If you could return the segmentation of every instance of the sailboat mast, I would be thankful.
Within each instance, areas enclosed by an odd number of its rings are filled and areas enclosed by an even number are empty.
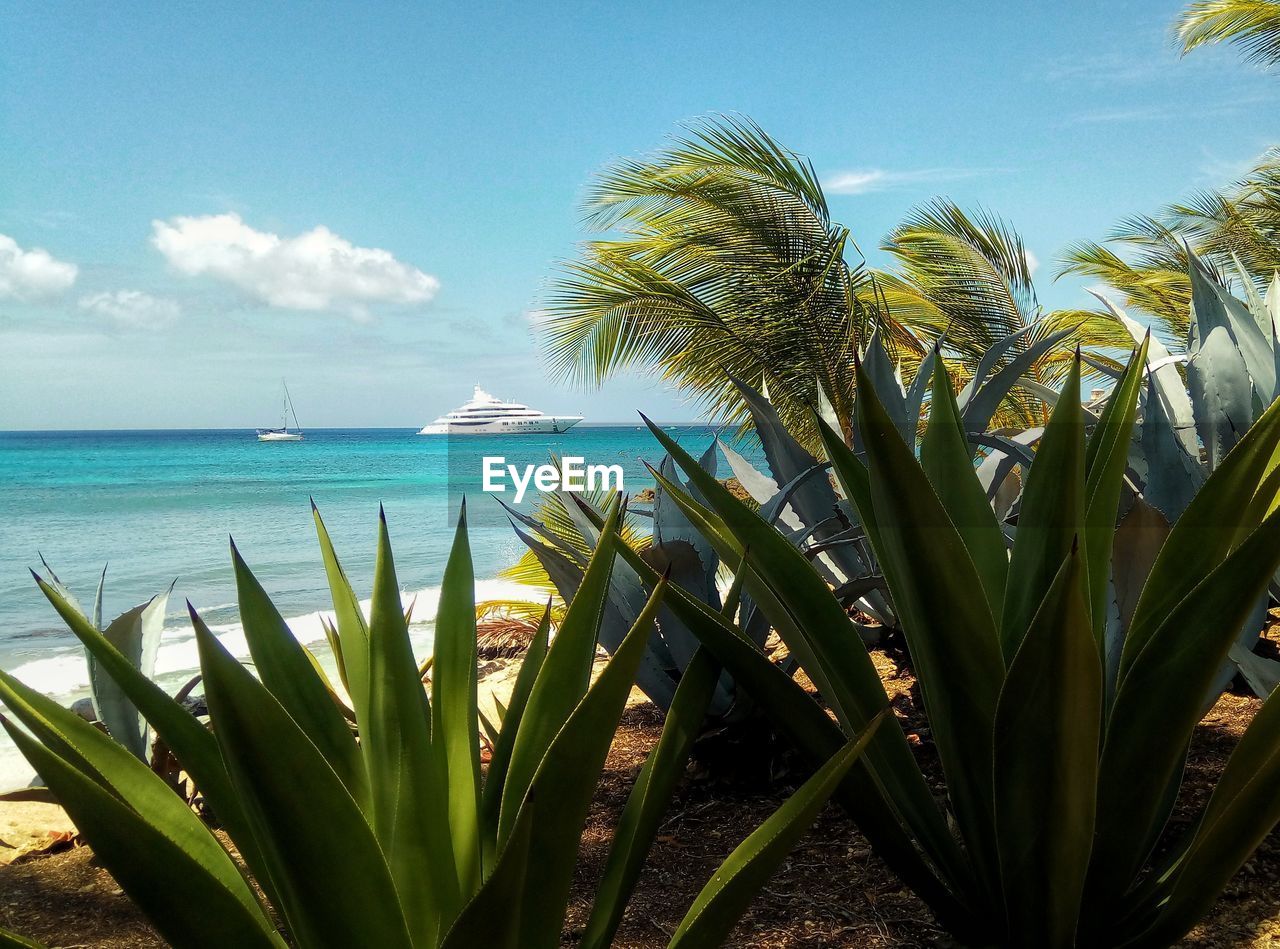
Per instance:
[[[285,410],[284,425],[287,429],[287,418],[291,413],[294,419],[295,427],[300,432],[300,424],[297,419],[296,412],[293,407],[286,383],[282,379],[282,385],[284,389],[285,399]]]

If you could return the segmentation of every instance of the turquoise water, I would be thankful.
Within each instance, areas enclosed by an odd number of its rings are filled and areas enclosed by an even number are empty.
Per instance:
[[[637,426],[581,426],[564,435],[454,438],[418,437],[410,430],[314,430],[298,443],[261,443],[244,431],[168,431],[0,433],[0,666],[66,703],[88,694],[83,651],[33,583],[28,572],[43,556],[86,606],[91,602],[100,570],[108,563],[104,615],[109,618],[165,589],[176,580],[158,664],[158,678],[171,689],[188,679],[198,664],[183,601],[190,601],[231,649],[243,656],[227,542],[230,535],[299,638],[323,652],[318,614],[330,604],[307,499],[314,496],[358,594],[366,597],[371,586],[378,506],[385,505],[400,583],[407,601],[416,597],[414,639],[419,651],[429,648],[432,615],[459,500],[467,493],[470,536],[480,599],[522,592],[494,578],[523,551],[495,500],[480,491],[483,455],[504,455],[510,463],[544,463],[551,453],[584,457],[589,463],[622,465],[628,494],[652,484],[643,463],[661,458],[652,434]],[[26,768],[7,745],[0,749],[0,789],[20,782]],[[669,429],[691,451],[701,452],[713,437],[713,429],[691,426]]]

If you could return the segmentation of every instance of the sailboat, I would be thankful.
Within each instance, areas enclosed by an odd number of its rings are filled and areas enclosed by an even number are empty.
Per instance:
[[[257,437],[259,441],[300,441],[304,438],[293,407],[286,384],[282,381],[284,392],[284,404],[282,416],[282,424],[280,428],[262,429],[257,429]],[[295,429],[291,432],[288,426],[288,419],[292,415]]]

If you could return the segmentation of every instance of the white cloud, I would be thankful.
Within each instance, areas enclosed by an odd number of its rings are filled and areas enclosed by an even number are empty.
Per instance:
[[[1030,274],[1033,278],[1040,266],[1040,262],[1037,256],[1029,249],[1024,249],[1024,256],[1029,275]]]
[[[397,260],[388,250],[357,247],[321,225],[291,238],[259,231],[244,223],[237,213],[194,217],[177,217],[167,221],[153,221],[153,244],[177,270],[188,275],[208,275],[233,285],[251,297],[278,308],[308,311],[342,309],[362,317],[368,304],[403,304],[424,303],[433,298],[440,285],[436,278]]]
[[[181,314],[181,308],[175,301],[156,297],[139,290],[118,290],[113,292],[102,292],[82,297],[78,302],[81,308],[107,318],[123,328],[145,330],[157,330],[172,324]]]
[[[822,182],[824,190],[829,194],[854,195],[883,191],[915,184],[924,184],[954,181],[976,177],[990,173],[993,169],[973,169],[941,168],[895,171],[874,168],[852,170],[836,173]]]
[[[10,237],[0,234],[0,299],[8,298],[29,301],[53,297],[67,290],[75,281],[78,271],[77,265],[55,259],[45,250],[38,248],[24,250]]]
[[[860,194],[880,190],[884,187],[888,173],[878,169],[843,172],[834,176],[824,183],[824,188],[827,192],[837,194]]]

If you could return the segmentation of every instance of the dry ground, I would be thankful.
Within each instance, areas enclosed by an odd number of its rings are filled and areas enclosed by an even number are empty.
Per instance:
[[[730,943],[742,947],[907,947],[949,945],[920,902],[898,884],[839,810],[831,806],[754,903]],[[721,781],[694,777],[680,788],[623,923],[616,945],[636,949],[664,946],[688,904],[722,858],[778,805],[803,775],[795,772],[776,780]],[[89,850],[83,847],[31,858],[0,868],[0,925],[59,947],[150,947],[163,945],[106,871],[96,866]],[[623,805],[637,770],[660,732],[661,716],[650,704],[638,701],[629,706],[617,735],[586,829],[565,942],[573,946],[589,911],[591,894],[605,857],[613,821]],[[1280,834],[1273,834],[1227,889],[1208,920],[1184,942],[1185,947],[1280,946]],[[1197,732],[1177,821],[1184,822],[1202,806],[1229,752],[1259,705],[1259,700],[1226,694]],[[878,652],[874,656],[931,779],[938,781],[930,740],[911,698],[912,680]]]

